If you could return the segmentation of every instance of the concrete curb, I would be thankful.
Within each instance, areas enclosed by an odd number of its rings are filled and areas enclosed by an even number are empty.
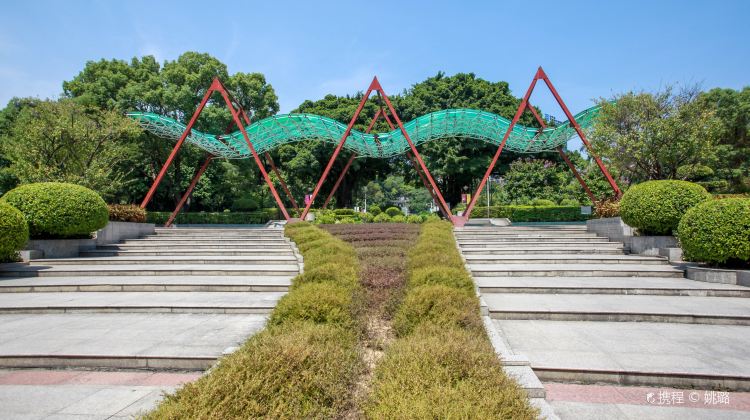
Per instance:
[[[686,272],[686,277],[691,280],[714,283],[730,284],[750,287],[750,270],[741,270],[721,269],[704,267],[688,266]]]
[[[57,355],[41,354],[39,355],[0,355],[0,367],[7,368],[100,368],[178,370],[193,370],[200,371],[210,368],[217,360],[216,356],[191,356],[187,357],[173,356],[131,356],[109,355]]]

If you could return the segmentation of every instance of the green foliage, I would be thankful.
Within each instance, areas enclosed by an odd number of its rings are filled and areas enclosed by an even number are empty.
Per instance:
[[[670,87],[653,94],[631,92],[600,101],[601,113],[591,137],[596,152],[608,158],[613,166],[625,177],[636,183],[648,180],[673,179],[678,178],[678,169],[686,165],[690,166],[711,164],[716,158],[716,145],[721,135],[721,122],[712,111],[697,101],[698,91],[692,87],[676,92]]]
[[[396,223],[406,223],[406,216],[400,214],[395,216],[394,215],[391,219],[391,222]]]
[[[391,222],[391,218],[385,213],[381,213],[379,214],[373,218],[373,222],[376,223],[387,223]]]
[[[393,207],[388,207],[385,211],[385,212],[388,216],[393,217],[400,215],[404,215],[398,207],[395,207],[391,206]]]
[[[380,207],[377,205],[372,205],[368,207],[368,212],[374,216],[375,216],[379,215],[382,211]]]
[[[254,212],[180,212],[174,222],[176,224],[264,224],[271,220],[279,219],[278,210],[274,208],[270,208]],[[171,212],[148,212],[146,218],[146,222],[162,225],[166,222],[171,214]]]
[[[550,206],[540,207],[520,205],[511,205],[507,206],[490,206],[489,217],[494,218],[507,218],[514,222],[545,222],[584,221],[590,218],[590,215],[581,214],[580,206]],[[487,207],[475,207],[472,211],[472,217],[476,218],[487,217]]]
[[[507,192],[512,204],[532,204],[532,201],[541,199],[541,197],[550,197],[557,201],[566,179],[566,174],[554,163],[548,160],[534,159],[519,159],[512,162],[508,171],[504,176],[505,182],[504,188]],[[556,203],[552,202],[545,205],[553,205]]]
[[[430,285],[442,285],[450,287],[457,290],[461,290],[469,294],[474,294],[474,285],[471,278],[463,266],[446,267],[441,264],[428,267],[419,268],[412,271],[410,278],[410,286],[415,287]]]
[[[259,203],[255,198],[251,197],[242,197],[244,198],[239,198],[233,201],[231,209],[235,212],[252,212],[259,209]]]
[[[272,326],[305,321],[320,324],[325,324],[350,329],[354,328],[355,322],[352,316],[352,293],[350,288],[328,283],[308,283],[296,287],[293,293],[289,293],[279,300],[268,322]]]
[[[315,222],[317,224],[333,224],[337,221],[335,215],[331,214],[318,214],[320,215],[316,215]]]
[[[349,407],[354,381],[361,371],[362,366],[357,349],[357,338],[355,332],[330,325],[299,323],[265,330],[251,337],[239,350],[221,359],[218,365],[196,381],[187,383],[174,394],[169,394],[155,410],[145,416],[146,419],[191,419],[302,418],[336,418]]]
[[[580,206],[580,202],[578,200],[571,198],[565,198],[560,201],[560,206],[571,207],[576,206]]]
[[[29,230],[28,225],[23,213],[7,203],[0,201],[0,262],[16,261],[18,257],[17,251],[22,250],[29,237]]]
[[[406,218],[406,222],[409,223],[411,223],[418,224],[423,222],[423,218],[421,216],[417,215],[410,215]]]
[[[147,214],[146,210],[137,205],[129,204],[108,204],[109,220],[112,221],[131,222],[142,223],[146,222]]]
[[[320,283],[329,282],[336,285],[345,287],[354,288],[358,283],[359,276],[356,268],[350,265],[346,265],[339,262],[327,262],[320,265],[305,269],[305,272],[296,277],[293,283],[293,287],[310,283]]]
[[[334,214],[338,216],[351,216],[355,215],[355,211],[353,209],[345,208],[341,208],[333,210]]]
[[[750,261],[750,198],[727,198],[725,199],[705,201],[689,209],[679,222],[678,235],[685,256],[688,260],[704,262],[713,264],[732,265],[738,264],[747,265]]]
[[[516,383],[503,372],[500,362],[486,338],[482,335],[457,328],[427,326],[391,344],[375,370],[372,390],[365,406],[365,417],[373,419],[413,418],[424,419],[505,419],[528,420],[537,419],[538,411],[530,406],[526,394]]]
[[[557,204],[553,201],[548,199],[544,199],[536,198],[531,201],[531,205],[537,207],[545,207],[554,206]]]
[[[29,104],[21,108],[7,132],[0,133],[0,151],[10,162],[9,170],[22,183],[47,182],[51,181],[73,183],[93,189],[106,197],[114,197],[125,185],[133,168],[121,164],[134,154],[135,140],[141,131],[136,123],[118,112],[84,107],[71,100],[52,101],[48,100]]]
[[[407,294],[394,317],[393,324],[397,336],[402,337],[409,335],[418,327],[427,323],[445,328],[454,327],[481,332],[483,328],[478,309],[478,299],[473,295],[449,286],[437,284],[433,285],[417,286]]]
[[[625,223],[639,230],[641,234],[668,235],[676,229],[681,218],[689,208],[711,198],[711,196],[702,186],[685,181],[649,181],[631,187],[623,196],[620,202],[620,215]]]
[[[32,238],[56,238],[87,237],[93,232],[106,226],[109,215],[106,203],[97,193],[87,188],[73,184],[49,182],[23,185],[10,191],[3,196],[1,200],[22,211],[29,225],[29,233]]]

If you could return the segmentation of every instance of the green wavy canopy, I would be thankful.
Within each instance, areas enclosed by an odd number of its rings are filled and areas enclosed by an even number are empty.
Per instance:
[[[424,115],[408,122],[404,126],[411,140],[417,145],[440,139],[461,138],[477,140],[492,144],[499,145],[511,121],[493,113],[469,109],[449,109]],[[337,144],[346,130],[346,125],[326,117],[310,114],[299,113],[277,115],[260,120],[245,128],[254,147],[259,154],[289,143],[307,140],[316,140]],[[567,121],[557,127],[544,129],[540,132],[538,128],[515,125],[505,147],[513,152],[529,153],[552,150],[566,143],[577,134],[575,130]],[[387,133],[367,134],[353,129],[343,147],[362,157],[374,157],[385,158],[406,152],[410,146],[398,128]],[[216,156],[232,159],[249,158],[251,154],[240,130],[224,135],[207,134],[192,129],[186,141]],[[178,140],[187,126],[171,118],[151,113],[132,112],[127,115],[137,121],[146,130],[160,137]],[[591,129],[601,107],[594,106],[574,116],[584,131]]]

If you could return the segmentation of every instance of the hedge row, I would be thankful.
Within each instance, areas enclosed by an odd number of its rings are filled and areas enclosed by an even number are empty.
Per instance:
[[[179,214],[174,222],[176,224],[264,224],[271,220],[281,219],[277,209],[271,208],[253,212],[183,212]],[[162,225],[167,221],[172,212],[148,212],[146,218],[146,222]]]
[[[705,188],[697,184],[685,181],[669,180],[661,180],[659,181],[649,181],[630,187],[620,200],[620,216],[625,223],[637,229],[641,234],[662,235],[670,235],[677,228],[681,218],[689,208],[712,198]]]
[[[706,201],[693,207],[687,211],[680,221],[678,227],[678,234],[685,258],[689,260],[722,265],[747,267],[750,263],[750,198],[726,198],[724,199]]]
[[[418,242],[410,251],[408,263],[409,275],[406,295],[394,317],[394,326],[398,339],[388,347],[374,374],[372,392],[364,407],[367,418],[494,418],[537,419],[537,410],[531,407],[523,390],[503,372],[501,364],[484,332],[472,279],[466,271],[455,244],[450,222],[428,222],[423,225]]]
[[[222,359],[216,367],[197,381],[187,384],[175,394],[166,398],[154,411],[147,415],[148,419],[213,418],[338,418],[351,406],[354,379],[362,372],[362,362],[358,353],[358,339],[361,329],[357,299],[359,292],[359,266],[354,249],[344,242],[308,223],[301,222],[286,226],[286,235],[296,242],[305,259],[305,271],[294,279],[291,291],[280,300],[271,315],[266,329],[248,340],[239,350]]]
[[[494,218],[507,218],[514,222],[556,222],[585,221],[591,218],[591,215],[581,214],[581,210],[580,206],[536,206],[514,205],[508,205],[506,206],[490,206],[489,217]],[[484,218],[488,217],[487,206],[482,207],[475,207],[472,211],[471,218]]]

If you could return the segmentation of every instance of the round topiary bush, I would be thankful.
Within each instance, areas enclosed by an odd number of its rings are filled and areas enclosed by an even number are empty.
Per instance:
[[[641,234],[670,235],[677,227],[681,218],[688,209],[711,198],[710,194],[700,185],[686,181],[663,180],[659,181],[650,181],[632,186],[623,196],[620,202],[620,216],[625,223],[639,230]]]
[[[374,223],[390,223],[391,221],[391,217],[390,217],[385,213],[380,213],[374,217],[373,220]]]
[[[31,238],[59,238],[86,237],[93,232],[106,226],[109,217],[107,205],[97,193],[87,188],[73,184],[50,182],[21,185],[2,196],[2,200],[21,211],[27,220]]]
[[[556,205],[554,201],[547,199],[537,198],[532,200],[531,204],[532,206],[541,207],[545,207],[554,206]]]
[[[377,205],[371,205],[368,210],[370,211],[368,212],[374,216],[375,216],[379,215],[382,211],[380,207]]]
[[[385,211],[385,212],[389,217],[402,216],[403,216],[403,214],[401,210],[397,207],[395,207],[391,206],[393,207],[388,207]]]
[[[750,199],[740,198],[727,198],[729,199],[713,200],[702,203],[688,210],[679,223],[678,234],[683,251],[686,259],[714,264],[738,264],[745,265],[750,263]]]
[[[16,261],[17,257],[17,251],[23,248],[29,237],[29,231],[27,222],[23,214],[18,210],[12,206],[4,202],[0,202],[0,262]]]

